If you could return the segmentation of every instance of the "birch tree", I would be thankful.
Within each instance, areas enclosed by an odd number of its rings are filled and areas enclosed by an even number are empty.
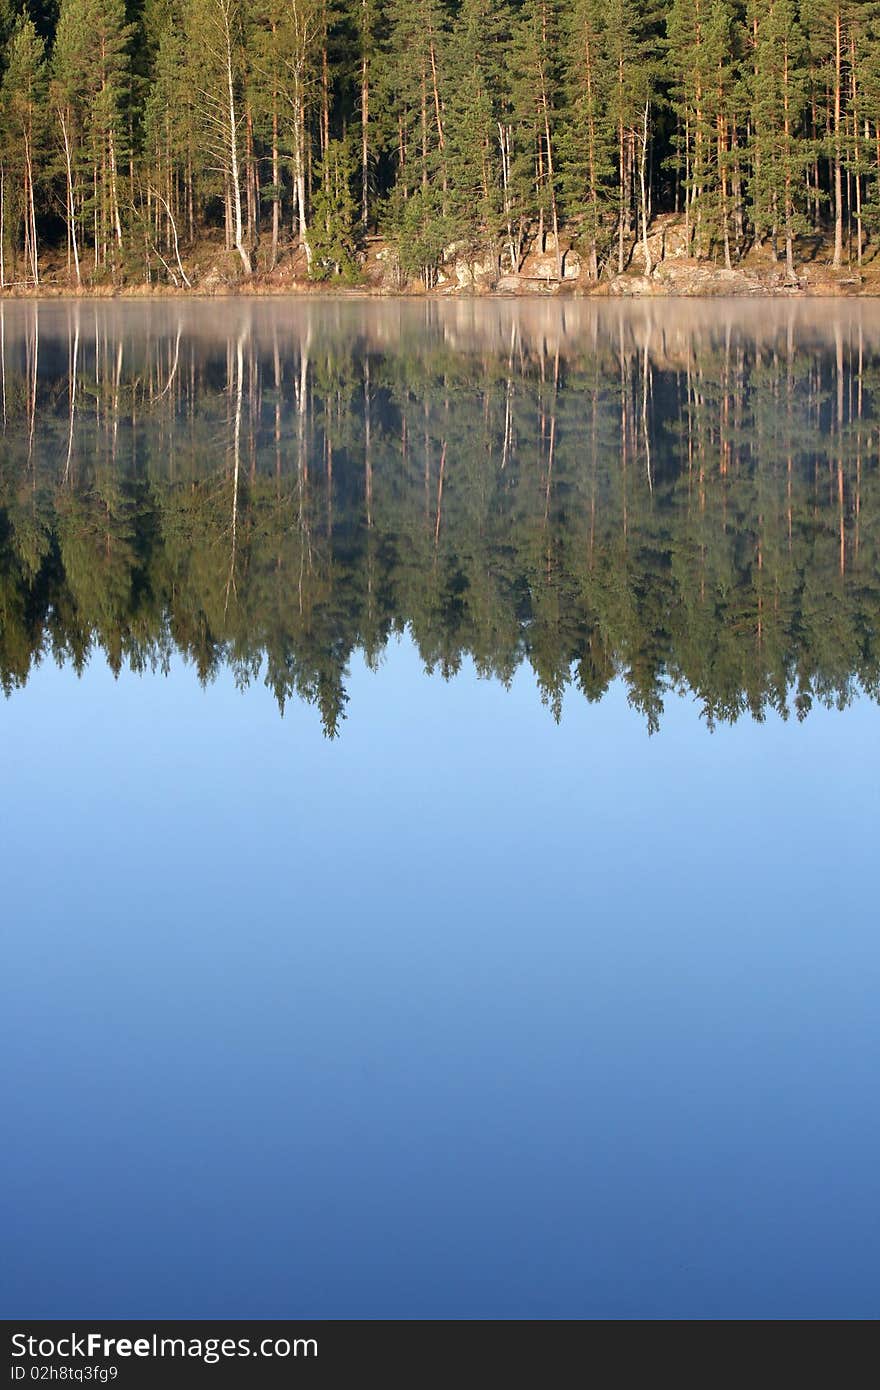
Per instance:
[[[245,57],[243,48],[242,13],[239,0],[190,0],[187,21],[191,78],[197,95],[199,119],[211,166],[222,181],[225,226],[228,248],[237,250],[245,275],[252,274],[251,249],[245,244],[242,199],[241,125],[242,121],[241,94]]]

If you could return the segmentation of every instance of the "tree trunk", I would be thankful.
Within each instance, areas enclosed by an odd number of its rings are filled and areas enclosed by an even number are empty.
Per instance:
[[[239,165],[237,118],[235,99],[231,20],[229,8],[223,10],[225,49],[225,71],[227,94],[227,112],[230,167],[229,171],[231,188],[235,245],[246,274],[250,275],[252,271],[251,258],[243,238],[243,223]]]
[[[362,53],[360,86],[361,90],[361,139],[362,221],[365,232],[368,226],[369,206],[369,66],[367,48],[367,17],[369,0],[362,0]]]
[[[643,116],[643,122],[641,142],[641,153],[639,163],[639,173],[641,208],[642,237],[645,262],[645,275],[650,276],[653,272],[653,264],[648,241],[648,218],[646,180],[646,167],[648,146],[649,118],[650,101],[646,101]]]
[[[834,85],[834,204],[835,218],[833,267],[838,269],[842,265],[843,245],[842,155],[840,133],[841,109],[841,75],[842,65],[841,42],[841,16],[838,8],[835,17],[835,62]]]
[[[273,96],[272,133],[272,168],[273,190],[272,232],[271,255],[271,269],[275,267],[278,255],[281,212],[280,166],[277,97],[277,92]]]
[[[64,146],[67,201],[68,232],[73,258],[77,285],[81,286],[81,275],[77,240],[74,195],[74,183],[69,125],[66,111],[61,110],[59,114]]]

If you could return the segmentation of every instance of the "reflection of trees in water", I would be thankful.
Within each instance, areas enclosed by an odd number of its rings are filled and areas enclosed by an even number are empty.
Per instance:
[[[0,677],[7,690],[26,681],[32,663],[48,652],[82,666],[92,649],[102,648],[113,668],[164,666],[177,648],[207,681],[226,665],[242,685],[263,674],[282,706],[293,694],[319,705],[327,730],[334,733],[345,706],[345,664],[357,649],[375,666],[390,635],[408,627],[428,668],[450,675],[469,654],[480,672],[507,681],[525,660],[555,714],[571,685],[596,700],[618,674],[653,728],[669,686],[692,689],[710,721],[849,699],[857,686],[877,694],[880,598],[877,389],[880,317],[862,308],[807,316],[800,304],[783,311],[643,306],[431,306],[314,305],[285,312],[258,305],[224,304],[222,321],[211,307],[107,309],[79,304],[0,307],[0,360],[4,427],[0,468]]]

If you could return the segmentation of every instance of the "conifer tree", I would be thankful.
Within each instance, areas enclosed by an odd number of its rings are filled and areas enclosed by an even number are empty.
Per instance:
[[[320,0],[288,0],[279,37],[284,76],[282,90],[287,108],[294,199],[298,240],[306,255],[307,266],[311,271],[312,253],[308,235],[307,185],[309,177],[309,120],[314,109],[323,19]]]
[[[647,240],[647,227],[649,216],[647,193],[647,160],[651,129],[651,107],[654,96],[657,72],[653,9],[649,6],[639,7],[635,0],[605,0],[605,28],[610,71],[608,112],[615,132],[618,190],[617,207],[618,273],[625,269],[627,236],[631,232],[634,204],[633,189],[639,185],[638,212],[640,217],[647,273],[652,269]]]
[[[157,47],[152,63],[152,80],[144,111],[143,178],[145,185],[145,215],[157,239],[164,224],[164,241],[168,251],[179,233],[193,239],[195,231],[196,204],[195,183],[201,163],[197,133],[197,112],[188,65],[184,32],[172,14],[166,17],[157,38]]]
[[[59,142],[65,185],[64,205],[67,234],[67,259],[68,275],[73,267],[77,284],[82,284],[78,228],[81,220],[84,124],[86,113],[80,75],[80,42],[77,35],[78,19],[76,7],[66,2],[62,7],[51,60],[50,101]]]
[[[545,249],[546,221],[549,220],[553,235],[558,277],[562,276],[562,256],[559,233],[559,199],[558,172],[554,133],[560,78],[557,57],[558,53],[559,15],[554,0],[525,0],[514,34],[511,57],[514,75],[514,98],[524,145],[531,153],[533,159],[535,202],[538,224],[538,239],[541,252]]]
[[[732,263],[756,240],[785,250],[787,274],[793,276],[800,234],[828,235],[831,265],[870,259],[880,230],[880,25],[878,0],[347,0],[78,0],[33,0],[19,17],[20,0],[0,0],[0,70],[24,71],[27,81],[6,80],[0,160],[0,280],[7,280],[4,252],[24,253],[29,280],[41,275],[37,245],[53,240],[75,284],[103,274],[152,273],[158,260],[179,280],[178,250],[221,226],[245,273],[274,266],[291,240],[312,267],[311,225],[326,238],[328,189],[354,193],[362,229],[378,230],[398,245],[403,271],[432,287],[450,250],[520,270],[529,246],[555,247],[558,274],[565,242],[577,244],[587,278],[624,271],[639,242],[650,274],[655,241],[648,234],[655,211],[681,213],[690,255]]]
[[[312,254],[311,276],[323,280],[334,274],[352,282],[358,278],[357,245],[358,205],[352,190],[355,162],[349,142],[332,138],[328,143],[319,166],[319,184],[313,199],[310,238]]]
[[[388,206],[389,220],[397,241],[401,266],[407,276],[420,275],[428,289],[434,284],[445,246],[450,241],[447,152],[444,119],[443,77],[441,59],[446,37],[445,17],[438,0],[388,0],[388,31],[382,96],[396,113],[396,128],[391,136],[396,166],[395,186]]]
[[[784,240],[787,278],[795,282],[794,238],[809,227],[802,211],[803,191],[802,179],[808,154],[801,136],[806,93],[807,73],[807,49],[792,0],[770,0],[769,5],[752,0],[750,11],[753,38],[751,108],[754,121],[752,186],[752,214],[758,235],[770,238],[774,256],[780,234]]]
[[[484,248],[495,253],[505,233],[512,261],[516,259],[511,212],[507,194],[504,159],[506,133],[510,124],[511,103],[504,63],[504,43],[511,17],[503,0],[464,0],[450,44],[447,119],[447,165],[450,188],[450,233],[473,250]]]
[[[380,36],[381,9],[380,0],[354,0],[357,8],[356,24],[358,39],[357,53],[360,136],[361,218],[365,231],[370,223],[372,178],[371,138],[375,123],[371,103],[377,67],[380,62]]]
[[[2,141],[3,221],[5,225],[7,204],[15,210],[14,221],[21,227],[26,275],[37,286],[40,281],[35,187],[39,174],[45,127],[46,71],[44,44],[26,10],[15,24],[9,44],[7,64],[0,90],[0,137]],[[12,197],[7,196],[7,181]]]
[[[242,26],[242,12],[238,0],[188,0],[186,27],[188,46],[189,77],[196,93],[201,134],[214,171],[221,178],[227,248],[237,250],[245,274],[250,274],[252,267],[250,248],[245,244],[242,199],[242,152],[241,148],[242,94],[245,61]]]
[[[824,118],[823,152],[830,163],[834,237],[833,266],[839,268],[843,261],[844,229],[844,202],[843,183],[844,169],[847,159],[845,119],[845,87],[849,57],[849,35],[853,6],[849,0],[801,0],[801,18],[806,30],[809,45],[827,90]]]
[[[258,131],[267,149],[269,161],[269,182],[261,187],[261,196],[271,200],[272,218],[270,268],[274,268],[279,254],[284,188],[282,172],[283,129],[286,110],[284,103],[285,66],[281,37],[285,19],[285,0],[256,0],[250,11],[250,25],[248,34],[249,66],[248,82],[252,104],[258,124]]]
[[[565,77],[567,100],[567,118],[560,137],[561,175],[566,213],[577,220],[579,233],[586,247],[588,272],[592,280],[598,279],[600,254],[604,254],[609,210],[613,216],[615,132],[609,119],[611,69],[609,65],[603,0],[578,0],[569,13],[565,41]]]

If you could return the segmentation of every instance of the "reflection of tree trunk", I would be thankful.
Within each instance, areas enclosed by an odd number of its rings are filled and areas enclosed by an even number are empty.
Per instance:
[[[863,385],[863,373],[864,367],[863,352],[864,348],[862,327],[860,323],[858,331],[858,343],[857,418],[859,427],[857,432],[856,453],[856,476],[855,483],[853,557],[854,564],[858,565],[859,551],[862,453]]]
[[[364,429],[365,451],[365,493],[367,522],[368,528],[372,528],[372,463],[371,440],[371,404],[372,400],[371,391],[369,357],[365,354],[364,363]]]
[[[2,384],[2,403],[3,429],[5,434],[7,423],[6,365],[5,360],[5,307],[0,301],[0,384]]]
[[[279,485],[281,473],[281,391],[282,381],[281,362],[277,331],[277,327],[273,327],[273,360],[275,399],[274,422],[276,497],[279,497]]]
[[[238,498],[240,467],[240,443],[243,388],[243,339],[239,335],[236,352],[236,390],[234,414],[233,445],[233,483],[231,537],[231,554],[230,569],[226,587],[224,610],[224,616],[228,608],[230,590],[235,593],[235,572],[237,541]]]
[[[446,440],[442,441],[437,494],[435,531],[434,536],[435,550],[439,542],[442,516],[442,504],[447,446]]]
[[[308,412],[308,373],[310,357],[310,341],[311,335],[309,330],[301,351],[299,380],[296,386],[297,414],[298,517],[300,532],[300,568],[298,586],[299,612],[303,612],[303,582],[306,558],[311,572],[312,563],[311,542],[307,508],[308,456],[307,416]]]
[[[837,438],[837,493],[839,536],[839,568],[842,576],[845,572],[845,525],[844,502],[843,451],[844,408],[844,355],[842,331],[839,322],[835,326],[836,353],[837,401],[836,434]]]
[[[627,487],[628,435],[628,387],[626,358],[623,337],[623,327],[622,322],[619,329],[618,351],[620,368],[620,423],[621,445],[622,501],[622,519],[624,544],[626,544],[628,533]]]
[[[835,15],[835,61],[833,95],[834,117],[833,179],[834,201],[834,248],[832,265],[834,269],[842,266],[843,245],[843,205],[842,182],[841,117],[842,56],[842,33],[840,9],[838,5]]]
[[[368,39],[368,0],[361,0],[362,10],[362,53],[360,86],[361,96],[361,164],[362,196],[361,213],[364,232],[368,229],[369,203],[369,76]]]
[[[28,362],[27,403],[28,435],[28,453],[27,460],[29,471],[32,466],[36,412],[38,367],[39,353],[39,315],[38,306],[34,304],[32,313],[33,337],[28,336],[27,344]]]
[[[514,387],[512,377],[508,374],[505,387],[505,412],[501,467],[503,471],[510,459],[512,438],[512,404]]]
[[[115,467],[117,459],[118,428],[119,422],[119,402],[123,361],[123,340],[120,335],[117,346],[116,365],[113,388],[112,415],[113,419],[112,454],[112,461]]]
[[[179,350],[182,330],[180,321],[178,321],[174,352],[173,364],[165,387],[157,399],[161,399],[170,392],[172,386],[177,374],[179,361]]]
[[[79,313],[79,305],[74,305],[74,321],[75,325],[74,340],[70,362],[69,383],[69,420],[68,445],[64,476],[65,484],[69,480],[73,448],[76,400],[77,366],[80,326]]]
[[[646,467],[649,490],[653,495],[653,480],[651,446],[648,412],[651,378],[651,369],[649,357],[650,331],[649,325],[644,345],[642,375],[642,428],[646,459]]]
[[[546,527],[549,517],[549,507],[552,483],[555,452],[557,410],[559,378],[559,351],[557,347],[554,365],[553,403],[551,411],[547,474],[546,478],[544,523]]]

